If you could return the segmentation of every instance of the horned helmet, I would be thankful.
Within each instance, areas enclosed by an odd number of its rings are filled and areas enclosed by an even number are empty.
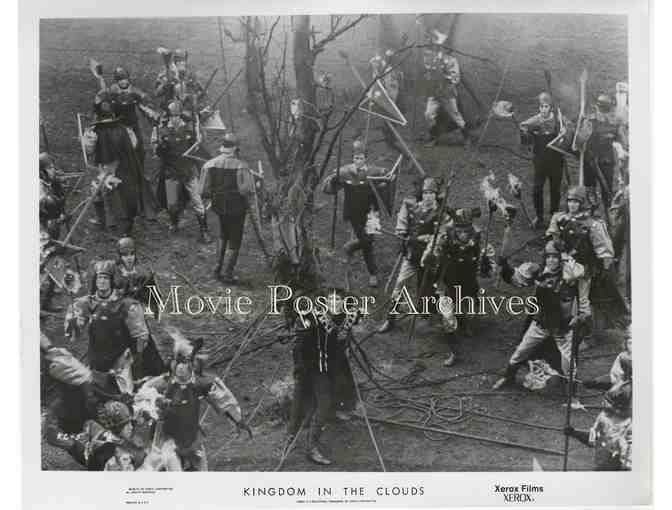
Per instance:
[[[165,330],[173,340],[173,358],[170,364],[172,378],[174,382],[182,386],[186,385],[194,381],[196,375],[201,375],[206,356],[199,353],[204,343],[202,337],[190,342],[176,327],[168,326]]]

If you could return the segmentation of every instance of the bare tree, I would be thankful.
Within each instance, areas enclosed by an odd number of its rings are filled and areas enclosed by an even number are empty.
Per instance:
[[[227,32],[231,40],[245,43],[245,75],[247,87],[247,108],[259,135],[260,142],[267,156],[276,180],[276,190],[266,204],[267,214],[270,218],[274,241],[275,268],[275,280],[304,289],[314,289],[320,285],[319,255],[313,236],[314,192],[326,171],[339,136],[375,82],[371,81],[354,101],[348,101],[342,93],[338,98],[331,86],[329,73],[315,74],[316,60],[329,44],[366,19],[369,15],[351,16],[330,16],[329,29],[322,38],[312,25],[310,15],[292,16],[293,39],[291,44],[294,72],[292,88],[288,75],[288,39],[286,31],[278,37],[278,28],[281,18],[275,18],[266,28],[258,17],[241,18],[242,35],[239,39]],[[270,53],[276,49],[273,59]],[[402,48],[401,53],[410,48]]]

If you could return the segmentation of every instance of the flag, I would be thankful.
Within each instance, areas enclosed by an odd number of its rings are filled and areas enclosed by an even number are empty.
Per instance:
[[[359,109],[375,116],[380,117],[394,123],[404,126],[407,124],[407,120],[394,102],[383,84],[380,80],[377,80],[367,94],[367,98],[360,102]]]

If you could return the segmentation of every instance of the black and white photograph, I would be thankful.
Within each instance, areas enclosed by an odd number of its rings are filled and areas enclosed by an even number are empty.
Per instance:
[[[23,224],[36,298],[33,309],[22,311],[40,337],[24,334],[22,378],[31,387],[27,415],[40,423],[26,440],[37,451],[40,476],[78,476],[79,471],[206,472],[254,472],[232,491],[241,505],[279,505],[278,495],[290,506],[319,503],[452,506],[423,481],[423,475],[500,473],[481,487],[496,504],[551,504],[550,493],[571,492],[572,484],[551,489],[551,472],[581,472],[582,488],[601,471],[619,472],[616,493],[633,483],[631,504],[645,504],[650,494],[651,409],[649,383],[651,340],[646,321],[650,256],[634,256],[631,241],[650,214],[640,189],[651,179],[646,163],[648,122],[647,49],[632,44],[648,27],[627,8],[647,6],[634,0],[618,11],[599,1],[591,10],[468,10],[441,3],[419,13],[365,5],[341,15],[335,4],[317,14],[276,7],[185,9],[179,15],[89,14],[92,10],[38,14],[31,39],[37,96],[22,98],[36,113],[22,163],[34,200],[21,206],[36,218]],[[171,507],[168,491],[183,477],[116,474],[96,476],[116,481],[110,505],[149,504]],[[361,492],[323,477],[340,473],[377,475]],[[304,475],[265,484],[254,473]]]

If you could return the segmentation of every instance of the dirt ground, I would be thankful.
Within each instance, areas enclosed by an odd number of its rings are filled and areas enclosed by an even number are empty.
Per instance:
[[[474,335],[446,339],[435,322],[418,319],[413,340],[408,343],[408,321],[391,333],[370,336],[362,346],[376,370],[375,382],[412,401],[432,402],[443,411],[441,420],[411,409],[385,406],[382,393],[359,368],[353,368],[370,417],[436,426],[474,438],[432,434],[373,421],[371,427],[388,471],[530,471],[535,457],[544,470],[562,470],[562,456],[484,441],[483,437],[560,452],[564,446],[565,399],[556,387],[535,394],[518,385],[493,393],[490,388],[520,338],[523,319],[504,314],[479,317],[474,320]],[[238,358],[224,381],[239,399],[245,416],[252,416],[253,440],[238,436],[230,423],[211,417],[204,423],[210,465],[213,470],[260,471],[276,469],[286,435],[286,403],[274,396],[273,384],[291,379],[291,341],[277,341],[268,331],[280,322],[269,317],[245,353]],[[497,185],[504,191],[508,171],[523,180],[526,209],[531,212],[532,162],[494,147],[462,147],[451,134],[438,147],[426,148],[412,140],[423,133],[422,104],[418,98],[416,133],[404,132],[424,168],[436,177],[456,172],[450,200],[455,207],[485,207],[479,184],[491,170],[497,175]],[[75,171],[82,167],[74,122],[74,113],[89,111],[96,84],[77,53],[46,51],[42,54],[40,102],[52,148],[63,169]],[[216,246],[197,244],[198,229],[194,214],[186,210],[180,233],[171,236],[164,218],[157,224],[138,222],[135,230],[140,262],[156,271],[160,287],[183,284],[186,294],[192,281],[202,295],[223,295],[226,288],[212,277]],[[335,421],[322,437],[334,464],[326,469],[306,460],[302,439],[284,464],[284,471],[334,470],[339,471],[378,471],[380,466],[364,421],[357,417],[348,422]],[[171,348],[162,327],[164,321],[178,326],[190,337],[204,336],[208,349],[222,358],[232,357],[252,316],[215,317],[205,315],[164,317],[160,324],[150,319],[150,328],[164,353]],[[78,30],[62,31],[66,21],[43,22],[42,47],[80,47],[90,38],[99,47],[131,49],[135,42],[161,45],[166,27],[159,24],[153,37],[150,24],[132,40],[107,31],[108,45],[101,44],[96,27],[86,30],[86,19],[70,23]],[[245,284],[231,289],[231,296],[250,295],[258,312],[268,301],[267,288],[271,277],[248,223],[237,269]],[[329,247],[333,198],[320,195],[316,231],[324,273],[332,284],[342,284],[345,263],[342,247],[351,234],[342,221],[337,222],[335,249]],[[606,374],[621,346],[622,332],[597,326],[598,346],[581,357],[579,378]],[[94,226],[85,221],[72,241],[88,250],[79,259],[83,267],[91,259],[113,256],[117,236],[98,232]],[[383,284],[392,270],[400,247],[394,238],[378,236],[375,249]],[[588,428],[596,417],[601,397],[597,392],[579,389],[579,396],[586,409],[572,412],[572,424],[577,428]],[[250,135],[243,138],[242,155],[251,162],[263,159],[249,119],[243,110],[234,118],[239,132]],[[492,121],[484,140],[523,151],[516,143],[516,128],[511,122]],[[67,455],[43,442],[43,469],[80,469]],[[592,450],[572,440],[569,451],[570,470],[592,469]],[[356,258],[354,292],[386,301],[381,289],[367,289],[364,262]],[[41,321],[44,330],[57,345],[63,343],[63,314],[55,313]],[[151,90],[153,72],[161,70],[157,54],[137,57],[148,66],[136,82],[146,90]],[[524,214],[517,214],[511,246],[517,246],[538,234],[526,224]],[[527,295],[502,283],[497,289],[495,278],[480,280],[488,295]],[[414,172],[407,168],[400,177],[396,206],[410,194]],[[391,166],[393,158],[380,143],[371,143],[372,159]],[[513,263],[539,259],[539,245],[532,245],[512,258]],[[356,336],[361,339],[380,324],[382,312],[365,320]],[[502,239],[503,221],[495,217],[489,237],[498,250]],[[458,353],[458,362],[450,368],[442,367],[448,341]],[[362,113],[344,136],[351,141],[366,121]],[[198,34],[183,36],[194,54],[200,50]],[[374,121],[370,136],[374,142],[381,137],[379,123]],[[87,197],[82,191],[69,197],[70,207]],[[216,216],[209,215],[211,233],[218,229]],[[85,344],[66,345],[77,353],[83,353]],[[55,305],[68,306],[62,294],[55,299]],[[221,373],[228,363],[224,361],[213,368]],[[148,168],[158,164],[147,152]],[[350,158],[348,146],[343,157]]]

